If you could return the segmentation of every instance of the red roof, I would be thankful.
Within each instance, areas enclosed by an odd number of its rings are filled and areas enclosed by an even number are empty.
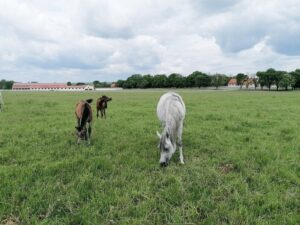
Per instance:
[[[230,79],[230,82],[229,80],[228,85],[237,85],[237,79]]]

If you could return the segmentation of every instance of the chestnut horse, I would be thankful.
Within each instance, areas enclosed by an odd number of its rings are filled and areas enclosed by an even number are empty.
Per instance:
[[[75,127],[77,130],[77,135],[78,139],[77,140],[77,144],[81,143],[80,142],[80,140],[86,140],[89,145],[90,143],[91,130],[92,116],[92,108],[90,104],[93,100],[94,99],[88,99],[78,102],[76,105],[75,113],[77,120],[77,126]]]
[[[108,97],[104,95],[102,97],[97,99],[96,107],[97,109],[97,119],[99,116],[99,110],[101,113],[101,119],[104,115],[105,119],[106,117],[105,109],[107,108],[107,102],[112,100],[113,99]]]

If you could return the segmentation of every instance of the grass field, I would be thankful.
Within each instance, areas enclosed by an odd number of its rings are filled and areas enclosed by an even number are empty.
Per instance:
[[[90,92],[74,93],[56,93],[4,92],[5,110],[0,115],[0,223],[7,224],[173,224],[300,224],[300,202],[300,92],[203,91],[189,90],[178,90],[186,103],[187,113],[183,135],[185,165],[179,165],[179,153],[176,151],[168,168],[159,168],[158,140],[155,131],[161,129],[155,111],[158,100],[163,90],[156,91],[128,91],[105,93],[113,98],[108,107],[106,120],[94,119],[91,146],[76,145],[74,107],[78,100],[91,97],[95,99],[103,93]]]

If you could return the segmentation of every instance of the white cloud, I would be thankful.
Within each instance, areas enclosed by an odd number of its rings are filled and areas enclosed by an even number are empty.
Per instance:
[[[201,0],[167,0],[163,1],[153,0],[132,0],[126,1],[116,0],[104,1],[89,0],[85,1],[75,0],[54,1],[24,0],[1,0],[0,5],[0,78],[12,79],[19,81],[82,81],[105,80],[110,81],[124,78],[135,73],[150,74],[178,72],[187,75],[195,70],[212,73],[221,72],[233,74],[239,72],[253,72],[271,67],[290,70],[299,68],[300,58],[299,17],[300,2],[296,0],[281,1],[277,0],[219,0],[215,1]]]

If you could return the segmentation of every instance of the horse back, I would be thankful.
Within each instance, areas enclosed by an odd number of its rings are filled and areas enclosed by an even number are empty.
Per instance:
[[[100,97],[97,101],[96,108],[97,106],[97,110],[101,110],[107,108],[107,104],[105,99],[101,98]]]
[[[177,121],[183,120],[184,119],[186,110],[185,105],[180,95],[176,93],[172,92],[169,92],[161,96],[157,106],[157,115],[159,119],[161,122],[165,122],[168,118],[172,117],[173,118]]]
[[[90,122],[92,121],[92,108],[90,104],[88,102],[84,101],[81,101],[76,104],[75,112],[75,116],[76,114],[77,119],[82,119],[84,115],[84,113],[87,113],[86,118],[87,116],[87,121]]]

